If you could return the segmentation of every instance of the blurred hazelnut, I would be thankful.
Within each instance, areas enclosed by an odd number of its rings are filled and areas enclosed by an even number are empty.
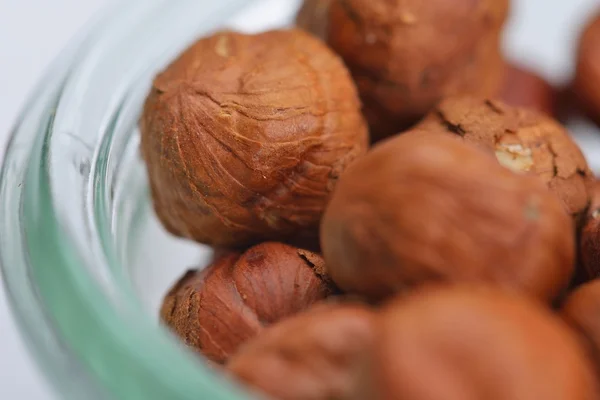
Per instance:
[[[554,116],[557,111],[557,91],[544,79],[532,71],[526,68],[512,64],[506,64],[503,83],[498,94],[498,98],[509,105],[527,108],[543,112],[550,116]]]
[[[223,255],[203,271],[190,271],[166,294],[161,311],[161,319],[189,346],[196,349],[213,362],[222,363],[243,343],[257,334],[266,326],[303,310],[332,294],[333,288],[325,274],[324,262],[319,255],[279,243],[264,243],[248,249],[245,253]]]
[[[340,288],[376,299],[433,281],[454,282],[488,282],[548,300],[554,297],[566,286],[573,271],[575,243],[572,221],[563,210],[560,203],[536,177],[515,174],[500,165],[493,156],[459,138],[444,134],[412,131],[381,143],[349,168],[340,180],[324,216],[321,229],[322,248],[330,276]]]
[[[600,280],[595,280],[584,284],[575,289],[567,298],[561,309],[561,314],[565,320],[579,335],[587,349],[589,356],[595,364],[597,373],[600,374]]]
[[[394,0],[384,1],[362,0],[333,0],[330,11],[327,43],[341,55],[353,75],[364,104],[364,111],[371,128],[372,138],[376,140],[400,132],[423,117],[439,100],[449,95],[467,93],[487,96],[496,93],[501,84],[504,67],[500,46],[500,33],[509,9],[509,0],[459,0],[455,1],[439,0]]]
[[[366,366],[365,361],[372,351],[374,339],[374,317],[371,311],[364,306],[345,304],[324,304],[265,329],[258,337],[243,346],[237,354],[230,359],[228,369],[242,381],[260,390],[272,398],[282,400],[336,400],[367,399],[359,395],[359,380]]]
[[[457,287],[430,288],[392,302],[383,312],[374,355],[372,386],[370,399],[453,400],[479,399],[492,400],[522,399],[567,400],[591,400],[597,398],[597,387],[592,368],[575,336],[561,320],[539,305],[518,296],[490,288]]]
[[[466,96],[449,98],[441,102],[420,125],[421,129],[443,131],[464,139],[494,153],[501,164],[515,172],[522,173],[530,173],[537,176],[562,202],[565,210],[578,221],[590,204],[590,186],[593,180],[593,176],[581,151],[577,145],[571,138],[565,128],[553,119],[538,112],[509,106],[499,101],[480,99]]]
[[[600,124],[600,14],[596,14],[590,21],[581,35],[577,57],[576,73],[573,88],[576,95],[581,105],[596,122]]]
[[[582,229],[580,235],[579,251],[580,255],[579,260],[583,267],[586,276],[592,278],[600,278],[600,182],[595,180],[592,190],[592,199],[591,204],[583,220]]]
[[[296,22],[297,26],[309,32],[322,39],[325,39],[328,26],[328,18],[329,10],[332,0],[305,0],[300,8],[296,18]]]
[[[360,103],[353,83],[341,60],[320,41],[297,29],[250,35],[227,32],[201,39],[188,49],[162,73],[157,76],[146,102],[141,120],[142,150],[147,167],[155,210],[166,228],[174,234],[217,246],[241,246],[267,239],[281,240],[303,233],[316,231],[324,208],[339,176],[349,163],[367,150],[368,134],[360,109]]]

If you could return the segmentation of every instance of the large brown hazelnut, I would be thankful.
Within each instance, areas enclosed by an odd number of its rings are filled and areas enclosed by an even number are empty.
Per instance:
[[[329,10],[332,0],[305,0],[300,8],[296,17],[296,25],[300,28],[312,33],[322,39],[326,38],[328,23]]]
[[[432,281],[457,282],[489,282],[526,293],[545,300],[554,298],[568,282],[573,270],[575,246],[573,224],[557,199],[536,177],[516,174],[501,166],[490,154],[454,136],[413,131],[383,142],[349,168],[340,180],[323,219],[321,230],[322,249],[330,276],[342,289],[363,294],[375,299]]]
[[[573,85],[574,91],[581,105],[593,119],[600,123],[600,13],[592,18],[582,34],[580,39],[577,59],[575,79]]]
[[[586,346],[590,358],[595,364],[597,373],[600,374],[600,280],[595,280],[586,283],[580,286],[572,292],[566,300],[561,309],[561,314],[567,323],[579,334],[583,344]]]
[[[421,125],[423,129],[447,132],[479,146],[494,154],[500,163],[515,172],[535,174],[561,200],[566,211],[578,221],[590,204],[590,186],[593,180],[593,175],[580,149],[563,126],[548,116],[531,110],[509,106],[499,101],[481,99],[465,96],[447,98],[435,108]]]
[[[360,102],[350,76],[340,59],[319,40],[300,30],[289,30],[250,35],[229,32],[219,33],[196,42],[155,79],[145,105],[141,122],[142,148],[147,167],[155,210],[166,228],[174,234],[217,246],[240,246],[265,239],[282,240],[289,236],[316,231],[324,208],[340,173],[358,156],[367,151],[368,133],[360,109]]]
[[[497,95],[499,99],[509,105],[527,108],[543,112],[550,116],[556,115],[557,111],[558,94],[556,89],[542,77],[527,68],[513,64],[506,64],[503,83]]]
[[[166,295],[161,311],[161,318],[187,345],[199,351],[210,360],[219,363],[225,362],[245,341],[259,333],[264,327],[303,310],[333,293],[333,287],[326,276],[323,260],[319,255],[283,244],[272,242],[254,246],[242,254],[226,254],[202,271],[189,271]]]
[[[480,287],[445,287],[427,289],[403,299],[396,300],[384,310],[378,334],[372,372],[374,376],[370,399],[453,400],[505,400],[509,399],[590,400],[597,398],[597,387],[592,367],[576,337],[562,321],[540,305],[518,296],[493,289]]]
[[[495,94],[500,86],[503,75],[504,65],[500,49],[500,31],[509,10],[509,0],[425,0],[333,0],[330,11],[327,41],[334,50],[340,54],[348,66],[356,82],[365,107],[365,114],[370,125],[372,137],[377,139],[399,132],[422,117],[441,99],[450,95],[468,93],[486,96]]]
[[[242,381],[260,390],[274,399],[285,400],[348,400],[352,399],[361,400],[368,399],[359,395],[359,384],[375,341],[374,314],[364,306],[345,304],[325,304],[293,317],[287,319],[263,331],[258,337],[244,345],[237,354],[230,359],[228,369]]]
[[[582,229],[580,233],[579,244],[579,260],[587,277],[596,278],[600,278],[600,181],[595,181],[592,189],[591,204],[583,220]]]

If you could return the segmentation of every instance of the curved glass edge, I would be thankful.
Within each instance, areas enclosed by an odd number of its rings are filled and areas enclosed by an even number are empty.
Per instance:
[[[78,224],[77,207],[57,202],[65,196],[64,190],[73,192],[74,188],[63,186],[60,182],[71,184],[64,176],[65,165],[58,162],[64,153],[57,152],[57,147],[69,142],[83,144],[89,151],[97,147],[94,141],[91,146],[76,135],[81,131],[61,130],[58,122],[61,106],[78,106],[65,100],[69,88],[82,89],[71,83],[77,78],[84,79],[81,66],[95,61],[88,56],[76,64],[63,89],[49,94],[48,101],[57,93],[60,98],[55,109],[44,109],[50,118],[40,118],[41,125],[29,133],[30,138],[36,134],[35,148],[29,155],[29,164],[23,184],[24,190],[20,209],[24,228],[23,237],[1,243],[4,248],[14,245],[13,241],[20,241],[13,254],[3,258],[3,264],[7,265],[18,260],[29,268],[28,283],[35,282],[34,290],[37,299],[30,308],[47,311],[65,354],[73,352],[75,360],[81,364],[81,370],[62,371],[50,375],[60,379],[55,384],[67,398],[104,398],[108,392],[111,398],[126,399],[189,399],[208,398],[218,400],[229,400],[247,398],[235,386],[205,367],[153,323],[124,291],[119,281],[102,282],[107,277],[95,275],[90,270],[106,259],[90,259],[90,242],[100,244],[97,237],[80,237],[81,233],[88,235],[90,231],[82,232],[72,224]],[[68,391],[66,387],[69,380],[78,380],[76,372],[88,372],[100,388],[93,396],[87,384],[81,383],[79,390]],[[39,348],[42,338],[38,325],[31,321],[23,325]],[[3,198],[8,198],[16,192],[10,186],[9,167],[6,163],[3,175]],[[79,189],[91,185],[90,169],[75,186]],[[52,355],[45,354],[50,357],[42,361],[48,372],[54,369]],[[229,6],[221,6],[221,12],[248,1],[229,1]],[[15,211],[12,203],[1,211],[7,215]],[[24,167],[24,156],[18,166],[20,176]],[[151,5],[168,5],[166,1],[154,1]],[[22,129],[16,129],[15,138],[25,134]],[[117,260],[108,253],[102,252],[108,260]],[[113,13],[109,11],[102,20],[106,22]],[[12,219],[12,230],[21,221]],[[28,310],[19,309],[18,314],[27,315]],[[80,173],[87,170],[75,164]],[[12,304],[16,305],[23,299],[15,299]],[[14,154],[16,150],[13,145],[9,151]],[[7,162],[15,159],[7,154]],[[124,15],[122,8],[114,11]],[[100,138],[106,131],[99,129]],[[4,226],[6,233],[11,227]]]

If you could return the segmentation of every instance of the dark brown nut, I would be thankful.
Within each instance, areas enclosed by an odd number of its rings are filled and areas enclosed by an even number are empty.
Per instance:
[[[588,355],[595,365],[597,373],[600,374],[600,280],[594,280],[580,286],[572,292],[566,300],[561,309],[561,314],[566,322],[579,334],[582,342],[588,351]]]
[[[235,247],[266,240],[283,240],[290,236],[317,231],[323,210],[340,173],[358,156],[365,152],[368,145],[368,133],[360,109],[360,102],[350,76],[340,59],[319,40],[300,30],[289,30],[250,35],[227,32],[199,40],[156,78],[144,108],[141,124],[142,149],[149,176],[154,206],[159,218],[171,233],[211,245]]]
[[[359,379],[362,375],[365,363],[372,350],[375,337],[374,315],[368,308],[359,305],[325,304],[276,324],[262,332],[259,336],[242,347],[238,353],[230,359],[228,368],[237,378],[275,399],[286,400],[363,400],[368,398],[359,396]]]
[[[600,124],[600,13],[592,18],[582,34],[580,40],[577,58],[576,74],[573,86],[574,91],[581,105],[596,122]]]
[[[579,260],[582,265],[586,276],[590,278],[600,278],[600,182],[596,180],[592,188],[591,204],[583,220],[582,229],[580,234],[579,253],[580,255]]]
[[[558,93],[554,87],[540,76],[527,68],[511,64],[507,64],[505,70],[503,83],[497,96],[508,105],[527,108],[539,111],[551,116],[555,116],[557,112]]]
[[[443,131],[462,138],[494,153],[501,164],[515,172],[537,175],[562,202],[565,210],[578,221],[588,208],[590,201],[590,187],[593,180],[593,175],[581,151],[564,127],[550,117],[534,111],[509,106],[499,101],[480,99],[466,96],[449,98],[441,102],[429,115],[421,125],[422,129]]]
[[[322,39],[325,39],[328,28],[328,18],[329,10],[332,0],[305,0],[302,5],[296,17],[296,25],[301,28],[309,32]]]
[[[161,318],[187,345],[197,350],[214,362],[223,363],[240,345],[260,332],[264,327],[303,310],[332,294],[334,290],[326,275],[323,261],[320,255],[279,243],[264,243],[253,247],[242,254],[226,254],[203,271],[190,271],[166,294],[161,311]]]
[[[438,0],[429,1],[417,0],[333,0],[330,12],[327,42],[344,59],[356,82],[365,107],[365,114],[370,125],[373,139],[379,139],[401,131],[424,116],[439,100],[450,95],[467,93],[487,96],[495,94],[500,86],[504,68],[500,47],[500,32],[509,10],[509,0],[460,0],[456,1]]]
[[[573,223],[558,201],[536,177],[512,173],[484,151],[453,136],[413,131],[383,142],[349,168],[340,180],[324,216],[321,229],[322,248],[330,276],[341,289],[362,294],[374,300],[430,282],[489,282],[547,300],[554,298],[567,284],[573,270],[575,246]]]
[[[372,371],[375,384],[370,396],[364,399],[458,400],[473,399],[500,400],[517,399],[572,400],[591,400],[597,398],[597,387],[592,367],[576,337],[561,320],[540,305],[518,296],[487,288],[463,287],[445,287],[420,291],[407,298],[394,301],[383,313],[376,343],[374,367]]]

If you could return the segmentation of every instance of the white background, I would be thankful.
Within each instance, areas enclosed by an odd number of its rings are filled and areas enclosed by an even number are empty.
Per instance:
[[[65,44],[107,0],[0,0],[0,147],[0,159],[10,129],[24,101],[45,68]],[[506,42],[509,56],[532,66],[554,82],[565,81],[571,72],[573,47],[581,21],[587,18],[591,10],[600,6],[597,0],[515,0],[514,17],[511,22]],[[27,353],[11,317],[2,287],[0,287],[0,399],[53,400],[51,391]],[[592,148],[586,148],[590,161],[600,162],[600,156],[595,156]]]

